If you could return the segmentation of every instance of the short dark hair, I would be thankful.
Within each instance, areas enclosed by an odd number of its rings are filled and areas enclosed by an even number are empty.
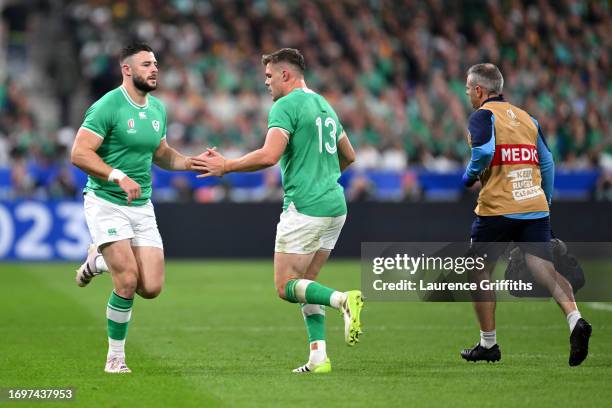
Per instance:
[[[121,51],[119,57],[119,61],[121,65],[125,60],[125,59],[142,51],[153,52],[152,48],[148,44],[140,42],[133,42],[124,47]]]
[[[483,88],[491,92],[498,94],[502,93],[504,82],[503,76],[497,66],[491,63],[482,63],[471,66],[467,72],[468,77],[472,74],[472,81],[474,85],[479,85]]]
[[[302,74],[305,70],[305,64],[303,55],[296,49],[290,48],[283,48],[279,50],[270,54],[264,54],[262,57],[262,63],[264,66],[270,63],[275,64],[281,62],[285,62],[290,64],[294,66],[299,69]]]

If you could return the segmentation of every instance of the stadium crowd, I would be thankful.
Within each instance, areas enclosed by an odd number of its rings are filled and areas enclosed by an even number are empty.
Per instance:
[[[559,169],[600,169],[601,175],[594,197],[612,199],[611,69],[612,41],[609,3],[605,1],[488,0],[428,1],[355,0],[321,1],[296,0],[216,1],[174,0],[107,1],[103,0],[53,2],[5,0],[0,33],[0,167],[10,167],[14,196],[73,196],[78,193],[71,176],[68,153],[86,106],[120,83],[117,53],[126,40],[138,38],[151,44],[160,63],[161,84],[156,94],[168,109],[168,141],[182,152],[199,152],[203,146],[215,146],[231,158],[262,144],[268,111],[272,102],[265,88],[260,54],[284,47],[300,48],[306,58],[308,86],[324,95],[334,105],[357,151],[356,172],[378,169],[409,173],[416,168],[439,172],[459,172],[470,154],[465,135],[466,122],[471,110],[465,92],[465,72],[470,65],[488,60],[500,66],[505,78],[505,97],[538,118]],[[369,190],[367,179],[355,177],[349,189],[349,197],[360,198]],[[404,177],[406,194],[417,196],[414,177]],[[202,197],[189,191],[177,193],[172,199]],[[51,179],[44,170],[51,165],[62,169]],[[191,188],[184,180],[176,182],[176,191]],[[267,176],[266,184],[275,185],[279,180]]]

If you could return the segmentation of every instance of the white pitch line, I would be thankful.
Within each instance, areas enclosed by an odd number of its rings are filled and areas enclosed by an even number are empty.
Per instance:
[[[590,308],[597,310],[601,310],[605,311],[612,312],[612,304],[603,303],[599,302],[591,302],[587,304]]]

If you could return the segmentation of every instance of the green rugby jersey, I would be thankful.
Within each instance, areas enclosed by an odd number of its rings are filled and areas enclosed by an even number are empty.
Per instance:
[[[337,181],[341,174],[337,149],[337,141],[344,130],[334,110],[322,96],[308,89],[298,88],[276,101],[269,112],[268,128],[280,127],[289,133],[289,141],[280,161],[283,187],[285,192],[283,209],[287,209],[292,202],[300,213],[311,216],[326,217],[345,215],[347,211],[343,188]]]
[[[159,146],[161,141],[166,135],[166,111],[161,101],[151,95],[147,96],[147,104],[143,106],[137,105],[130,97],[124,87],[120,86],[104,95],[87,110],[82,127],[94,133],[104,140],[96,152],[106,164],[123,172],[141,186],[142,195],[136,200],[132,201],[131,205],[145,205],[151,197],[151,170],[153,154]],[[94,192],[96,196],[119,205],[127,205],[127,196],[118,184],[97,178],[90,175],[84,190]]]

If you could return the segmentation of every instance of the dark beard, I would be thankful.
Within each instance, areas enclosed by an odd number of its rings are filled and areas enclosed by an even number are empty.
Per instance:
[[[134,76],[133,79],[133,83],[136,89],[140,91],[148,93],[156,89],[157,85],[153,86],[149,85],[145,80],[139,77]]]

